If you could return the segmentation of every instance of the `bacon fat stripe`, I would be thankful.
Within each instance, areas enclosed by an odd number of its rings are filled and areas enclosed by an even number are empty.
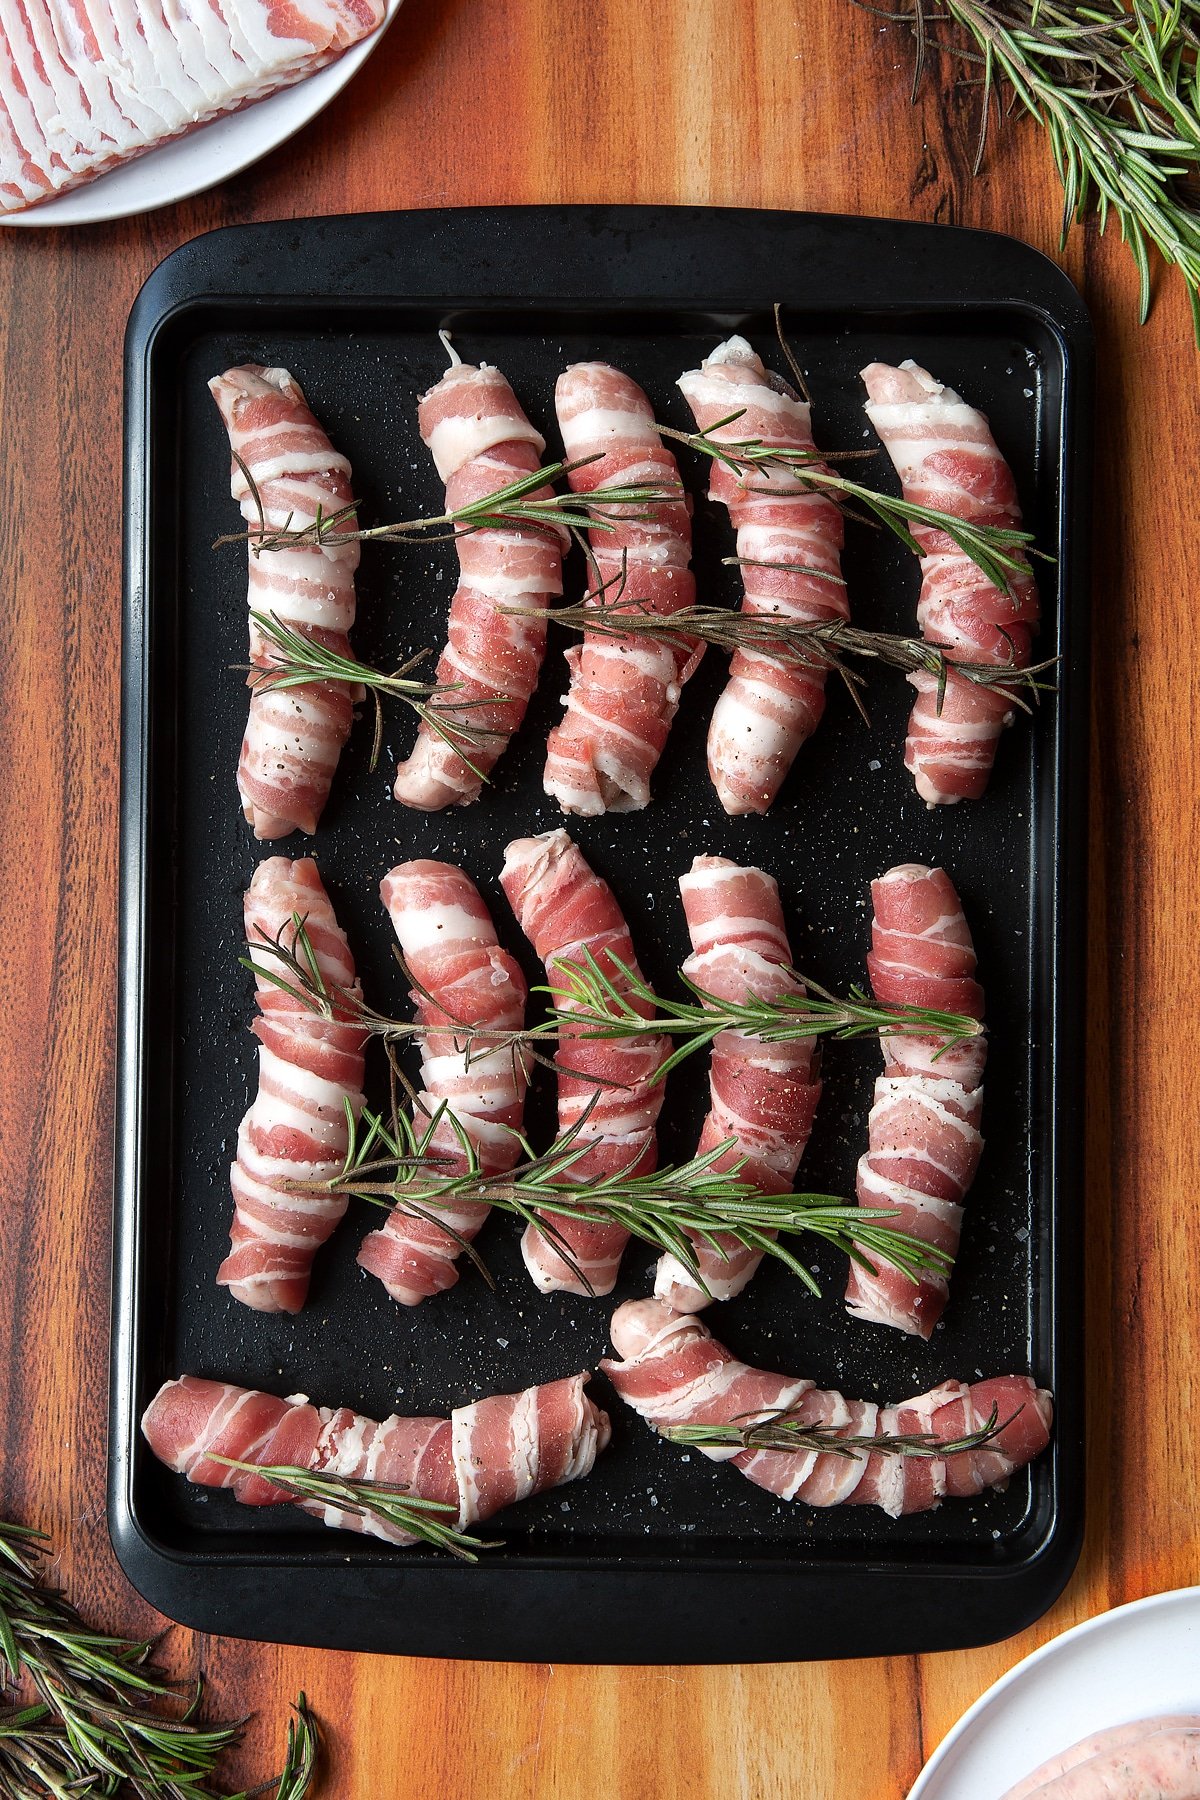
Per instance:
[[[888,1408],[818,1389],[811,1381],[757,1369],[737,1360],[697,1316],[675,1314],[658,1299],[625,1302],[613,1315],[610,1332],[618,1359],[604,1359],[600,1366],[622,1399],[659,1431],[686,1425],[750,1425],[780,1415],[809,1428],[833,1429],[840,1437],[932,1433],[942,1441],[957,1440],[985,1427],[994,1409],[1003,1429],[983,1447],[940,1457],[905,1457],[865,1451],[854,1454],[720,1448],[703,1450],[712,1461],[731,1461],[747,1478],[784,1500],[800,1499],[813,1506],[872,1504],[894,1517],[936,1508],[943,1497],[971,1497],[1004,1484],[1047,1446],[1052,1414],[1051,1395],[1024,1376],[1004,1376],[969,1384],[949,1380],[923,1395]]]
[[[440,1502],[458,1510],[438,1517],[461,1531],[528,1497],[586,1476],[611,1436],[609,1417],[586,1396],[587,1372],[508,1395],[496,1395],[454,1410],[448,1419],[391,1417],[379,1423],[345,1408],[317,1407],[300,1394],[286,1399],[188,1375],[164,1384],[142,1418],[142,1431],[157,1458],[198,1485],[229,1488],[243,1504],[266,1505],[292,1501],[292,1495],[262,1476],[215,1462],[217,1456],[262,1466],[287,1466],[401,1487],[417,1498]],[[366,1533],[400,1545],[416,1541],[410,1534],[378,1518],[306,1501],[293,1501],[328,1526]]]
[[[437,665],[436,681],[454,689],[453,702],[479,702],[449,716],[490,734],[481,741],[473,740],[459,753],[422,720],[412,754],[396,769],[395,798],[416,809],[437,810],[474,801],[482,791],[481,775],[490,771],[520,724],[538,678],[545,647],[545,619],[505,614],[504,607],[544,609],[550,597],[561,593],[565,530],[508,524],[501,528],[473,531],[456,537],[461,579],[450,605],[447,643]],[[420,432],[446,485],[446,511],[456,511],[537,470],[545,441],[528,420],[504,375],[488,365],[470,366],[457,361],[419,403]],[[551,490],[541,487],[527,498],[547,498]]]
[[[808,1140],[821,1090],[816,1039],[771,1044],[737,1031],[724,1031],[714,1040],[710,1073],[710,1107],[696,1151],[703,1156],[728,1139],[735,1142],[714,1167],[721,1169],[743,1162],[739,1175],[765,1193],[788,1192]],[[693,949],[683,971],[695,985],[718,1000],[736,1004],[803,997],[805,989],[795,975],[776,882],[762,870],[719,857],[699,856],[679,884]],[[693,1312],[743,1291],[764,1255],[729,1238],[719,1238],[720,1251],[700,1239],[693,1239],[706,1294],[676,1257],[664,1253],[656,1271],[655,1294],[676,1312]]]
[[[438,1177],[464,1173],[467,1159],[459,1133],[466,1134],[483,1173],[507,1172],[521,1156],[518,1138],[528,1077],[524,1059],[514,1046],[488,1050],[486,1039],[474,1038],[468,1047],[452,1025],[494,1029],[499,1037],[522,1029],[527,995],[526,981],[514,959],[499,946],[488,909],[469,877],[454,865],[419,859],[392,868],[381,884],[381,895],[415,984],[411,997],[421,1023],[448,1027],[421,1037],[423,1091],[417,1096],[415,1122],[418,1132],[444,1107],[428,1148]],[[459,1200],[436,1211],[455,1236],[428,1220],[393,1211],[382,1228],[369,1234],[358,1253],[358,1262],[381,1279],[393,1299],[411,1306],[457,1282],[456,1259],[488,1217],[487,1205]]]
[[[953,1259],[959,1246],[964,1196],[974,1179],[983,1145],[980,1133],[986,1041],[982,1035],[947,1046],[944,1039],[894,1035],[880,1038],[885,1063],[869,1117],[869,1148],[858,1164],[857,1197],[861,1206],[892,1210],[897,1215],[887,1222],[945,1251]],[[983,1018],[984,994],[974,977],[977,958],[958,896],[945,871],[908,864],[896,866],[872,884],[874,914],[868,968],[875,997],[884,1004],[917,1006]],[[929,1339],[948,1299],[949,1275],[926,1271],[913,1280],[881,1262],[873,1274],[852,1263],[846,1294],[848,1310],[857,1317]]]
[[[606,1174],[650,1172],[656,1165],[656,1124],[663,1097],[663,1083],[653,1079],[668,1051],[665,1038],[653,1032],[634,1039],[607,1041],[564,1029],[554,1058],[558,1069],[558,1119],[560,1135],[579,1126],[577,1140],[587,1148],[569,1170],[569,1179],[583,1187]],[[608,885],[596,875],[565,831],[560,830],[509,843],[500,880],[521,928],[546,966],[548,984],[554,985],[559,964],[581,964],[586,950],[641,1016],[650,1017],[654,1006],[633,994],[617,963],[641,978],[627,923]],[[605,1294],[612,1290],[629,1234],[622,1228],[548,1214],[591,1289],[538,1231],[527,1226],[521,1249],[533,1281],[543,1291]]]
[[[905,498],[980,526],[1020,527],[1021,511],[1012,474],[995,443],[987,418],[909,359],[898,368],[872,362],[861,373],[869,395],[865,410],[897,470]],[[945,651],[948,659],[1022,668],[1029,663],[1031,639],[1039,621],[1039,601],[1033,573],[1022,555],[1022,569],[1011,577],[1011,595],[996,587],[945,532],[918,523],[911,528],[921,548],[922,581],[917,619],[924,638]],[[907,677],[916,690],[904,755],[919,794],[930,807],[982,795],[989,779],[1001,731],[1014,717],[1010,701],[950,672],[939,711],[939,680],[933,673],[915,672]]]
[[[843,531],[840,510],[822,494],[799,490],[795,476],[784,468],[751,469],[740,476],[714,460],[708,496],[726,505],[737,533],[737,555],[743,559],[743,613],[777,614],[811,624],[849,617],[840,565]],[[708,769],[724,809],[730,814],[765,813],[773,802],[800,748],[819,723],[825,704],[825,670],[788,665],[755,649],[738,648],[733,655],[729,682],[715,708],[708,738]],[[699,369],[685,373],[678,382],[699,429],[724,442],[755,439],[780,450],[813,452],[809,406],[778,376],[767,370],[745,339],[735,336],[718,346]],[[726,426],[717,423],[735,412],[740,415]]]
[[[603,363],[574,364],[557,379],[556,408],[567,460],[598,456],[569,474],[572,490],[588,494],[616,486],[653,484],[678,496],[672,503],[639,510],[635,518],[608,513],[606,528],[591,532],[592,580],[606,604],[666,617],[695,601],[695,580],[689,566],[691,550],[690,506],[674,459],[655,430],[653,411],[642,390],[629,376]],[[679,704],[682,686],[698,666],[704,646],[660,643],[641,635],[624,638],[586,632],[582,642],[565,652],[570,678],[564,718],[549,734],[544,786],[566,811],[583,815],[640,810],[649,803],[651,779]]]
[[[313,860],[272,857],[259,865],[246,894],[244,911],[247,945],[259,971],[256,992],[259,1015],[251,1028],[259,1040],[259,1090],[239,1129],[237,1156],[230,1173],[235,1210],[229,1251],[216,1276],[245,1305],[265,1312],[298,1312],[305,1302],[314,1254],[332,1233],[347,1208],[347,1196],[289,1193],[288,1180],[317,1184],[341,1172],[348,1145],[346,1102],[356,1116],[361,1112],[365,1032],[343,1016],[327,1020],[268,980],[268,972],[279,973],[279,964],[261,952],[266,940],[294,948],[294,915],[302,919],[323,980],[356,996],[361,994],[352,957]]]
[[[351,503],[350,464],[333,447],[308,407],[301,389],[289,371],[248,365],[230,370],[209,383],[234,451],[249,470],[259,498],[235,461],[230,488],[250,529],[260,526],[259,501],[268,530],[301,529]],[[328,681],[266,692],[254,687],[255,674],[284,659],[276,646],[250,623],[251,693],[248,722],[238,764],[238,784],[245,816],[259,840],[275,840],[297,829],[315,833],[342,749],[349,736],[358,690],[345,683]],[[252,612],[274,617],[309,640],[339,654],[351,655],[348,633],[355,617],[355,575],[360,553],[359,542],[333,539],[323,543],[249,555],[249,606]]]

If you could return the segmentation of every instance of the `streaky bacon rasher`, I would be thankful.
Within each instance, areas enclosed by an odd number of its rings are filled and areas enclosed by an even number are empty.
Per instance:
[[[349,461],[335,450],[309,408],[299,384],[287,370],[244,365],[209,382],[234,454],[231,489],[249,529],[249,611],[274,618],[304,637],[345,657],[352,655],[348,635],[355,618],[355,573],[360,557],[359,542],[324,534],[323,541],[255,553],[254,533],[303,529],[346,508],[352,501]],[[299,829],[311,835],[317,829],[342,749],[349,736],[357,691],[345,682],[317,681],[274,691],[259,684],[282,654],[250,620],[251,695],[248,721],[238,764],[238,784],[245,816],[260,840],[275,840]]]
[[[726,505],[737,533],[737,556],[742,559],[743,613],[778,613],[810,624],[849,617],[840,565],[843,531],[840,509],[822,493],[803,490],[787,467],[747,467],[737,472],[714,460],[710,477],[709,498]],[[764,813],[770,808],[803,743],[815,730],[824,712],[826,669],[776,659],[755,648],[738,647],[733,656],[728,683],[715,708],[708,737],[708,770],[726,813]],[[746,340],[736,335],[717,347],[697,370],[686,372],[678,383],[699,428],[718,442],[755,441],[783,451],[815,452],[808,406],[782,378],[767,370]]]
[[[866,412],[897,470],[905,499],[981,526],[1020,527],[1021,511],[1012,472],[996,445],[986,417],[910,359],[897,368],[874,362],[861,371],[868,393]],[[1040,619],[1035,579],[1022,552],[1012,553],[1025,566],[1010,577],[1008,593],[996,586],[944,531],[916,522],[911,530],[921,549],[922,582],[917,619],[925,639],[946,651],[948,659],[1022,669],[1030,662],[1031,637]],[[919,671],[907,677],[916,690],[904,755],[919,794],[931,806],[982,796],[989,779],[1002,729],[1015,717],[1011,698],[949,672],[944,688],[936,675]]]
[[[857,1193],[860,1206],[895,1210],[894,1225],[955,1257],[960,1239],[964,1195],[974,1178],[983,1144],[980,1132],[987,1039],[982,1035],[947,1045],[944,1039],[897,1035],[881,1037],[885,1073],[878,1079],[868,1125],[870,1146],[858,1165]],[[890,870],[872,884],[874,911],[868,969],[875,998],[888,1005],[911,1004],[983,1018],[984,992],[975,979],[976,956],[959,897],[945,871],[906,863]],[[873,1275],[852,1263],[846,1295],[849,1312],[870,1323],[883,1323],[928,1339],[947,1304],[950,1272],[923,1272],[915,1283],[881,1262]]]
[[[739,1175],[766,1193],[788,1193],[808,1140],[821,1090],[817,1041],[810,1037],[772,1044],[739,1031],[724,1031],[714,1040],[710,1073],[710,1107],[695,1154],[701,1157],[731,1138],[735,1144],[714,1166],[720,1170],[746,1159]],[[722,857],[698,856],[679,884],[693,949],[682,971],[698,987],[718,1000],[741,1004],[754,999],[770,1002],[805,994],[795,974],[777,884],[766,872]],[[707,1293],[675,1256],[664,1254],[657,1267],[655,1293],[676,1311],[698,1311],[712,1299],[725,1300],[742,1291],[758,1267],[763,1253],[728,1239],[720,1239],[721,1251],[696,1237],[694,1250]]]
[[[585,1393],[586,1372],[509,1395],[496,1395],[455,1409],[449,1417],[406,1418],[394,1415],[380,1423],[346,1408],[317,1407],[300,1394],[287,1399],[189,1375],[165,1383],[143,1415],[142,1430],[157,1458],[198,1485],[229,1488],[244,1505],[268,1505],[291,1501],[293,1495],[266,1477],[213,1460],[218,1457],[265,1467],[293,1467],[404,1488],[414,1497],[455,1508],[454,1521],[459,1532],[532,1495],[586,1476],[610,1438],[610,1419]],[[367,1513],[296,1501],[328,1526],[367,1533],[400,1545],[415,1542],[415,1537]]]
[[[407,967],[417,985],[411,995],[420,1023],[446,1027],[421,1036],[423,1091],[417,1096],[415,1122],[418,1132],[441,1114],[428,1146],[438,1180],[462,1174],[469,1164],[459,1132],[469,1140],[481,1174],[510,1170],[522,1155],[518,1137],[528,1076],[525,1060],[514,1046],[489,1049],[487,1038],[472,1037],[468,1046],[452,1027],[494,1030],[500,1039],[524,1026],[526,982],[512,955],[500,947],[489,911],[471,879],[454,865],[423,859],[398,865],[385,876],[380,889]],[[486,1203],[460,1200],[437,1208],[437,1220],[453,1229],[455,1237],[432,1221],[393,1210],[384,1226],[364,1239],[357,1261],[381,1280],[394,1300],[410,1306],[455,1284],[462,1239],[472,1240],[490,1213]]]
[[[272,857],[258,865],[244,900],[246,941],[258,972],[256,998],[259,1014],[251,1028],[259,1040],[259,1084],[255,1099],[240,1125],[231,1185],[235,1206],[230,1249],[216,1277],[243,1304],[260,1311],[297,1313],[305,1303],[314,1256],[343,1216],[349,1199],[342,1193],[289,1192],[285,1184],[292,1180],[314,1187],[340,1174],[348,1146],[347,1101],[356,1117],[362,1108],[365,1031],[347,1015],[326,1018],[268,978],[278,964],[261,950],[266,941],[294,948],[294,918],[301,918],[323,983],[358,998],[361,992],[351,954],[313,860]]]
[[[604,526],[590,531],[592,592],[606,605],[665,617],[695,602],[695,580],[689,566],[691,550],[690,502],[683,490],[676,461],[655,430],[653,410],[642,389],[628,376],[605,363],[580,363],[560,374],[556,388],[556,411],[568,461],[595,458],[568,472],[572,491],[591,495],[607,488],[651,484],[677,496],[672,502],[607,514]],[[703,645],[665,643],[643,634],[628,637],[586,632],[582,643],[565,651],[570,678],[563,720],[549,733],[544,787],[567,812],[592,816],[607,811],[638,811],[649,803],[651,779],[678,708],[681,690],[701,660]]]
[[[936,1508],[943,1497],[973,1497],[989,1487],[1001,1486],[1047,1446],[1052,1415],[1051,1395],[1025,1376],[1003,1376],[968,1384],[948,1380],[926,1394],[888,1408],[817,1388],[811,1381],[757,1369],[738,1360],[695,1315],[678,1315],[657,1299],[625,1302],[614,1314],[609,1331],[617,1356],[599,1364],[623,1400],[659,1431],[694,1425],[743,1425],[777,1417],[855,1437],[927,1433],[949,1443],[981,1430],[994,1413],[1001,1429],[982,1446],[942,1457],[908,1457],[863,1450],[850,1455],[818,1450],[699,1448],[714,1461],[731,1461],[748,1479],[784,1500],[800,1499],[813,1506],[873,1504],[895,1517]]]
[[[657,1154],[655,1128],[663,1097],[663,1082],[654,1078],[667,1053],[667,1039],[656,1033],[616,1040],[598,1039],[564,1025],[557,1040],[559,1134],[575,1131],[587,1150],[570,1166],[569,1179],[583,1186],[601,1173],[643,1174],[655,1169]],[[565,831],[558,830],[508,844],[500,881],[521,927],[546,967],[548,984],[553,988],[558,964],[580,964],[586,952],[641,1016],[651,1017],[653,1004],[632,991],[620,965],[641,979],[629,928],[611,889],[592,869]],[[629,1234],[623,1228],[552,1214],[552,1221],[596,1295],[612,1291]],[[541,1291],[589,1292],[579,1276],[540,1232],[528,1226],[521,1241],[525,1263]],[[579,1009],[570,999],[558,1000],[563,1015]]]
[[[461,577],[450,604],[447,644],[437,664],[436,683],[454,690],[454,703],[473,702],[457,715],[488,734],[481,743],[474,738],[462,753],[422,720],[412,754],[396,768],[395,797],[408,806],[433,811],[477,800],[487,776],[521,722],[541,668],[547,628],[542,614],[550,597],[561,593],[565,529],[512,522],[456,535]],[[469,366],[456,357],[446,375],[419,400],[419,429],[444,482],[447,513],[479,501],[539,467],[545,441],[530,423],[504,375],[492,366]],[[539,487],[527,499],[548,498],[551,489]]]

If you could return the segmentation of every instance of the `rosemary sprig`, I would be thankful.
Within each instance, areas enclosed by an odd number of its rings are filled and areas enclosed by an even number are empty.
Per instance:
[[[294,1716],[288,1723],[284,1764],[278,1779],[274,1800],[304,1800],[312,1785],[320,1752],[320,1734],[316,1719],[308,1705],[306,1696],[302,1689],[294,1703]]]
[[[551,608],[546,615],[557,626],[614,637],[644,636],[676,645],[700,640],[726,650],[751,649],[787,665],[833,671],[856,689],[863,678],[843,661],[845,654],[908,672],[922,671],[935,675],[939,683],[939,713],[950,671],[976,685],[1001,695],[1026,712],[1042,691],[1052,691],[1053,684],[1037,679],[1057,664],[1053,658],[1029,667],[961,661],[924,639],[859,628],[842,619],[812,622],[777,613],[731,612],[728,608],[698,605],[661,616],[647,602],[599,601],[589,594],[581,603]],[[535,609],[503,608],[504,612],[531,612]]]
[[[1000,1434],[1019,1414],[1021,1407],[1001,1424],[994,1405],[984,1426],[957,1439],[942,1440],[930,1432],[868,1436],[844,1435],[834,1426],[809,1426],[781,1411],[760,1419],[746,1414],[747,1423],[701,1424],[665,1427],[660,1434],[674,1442],[704,1450],[769,1451],[828,1454],[850,1458],[862,1458],[871,1453],[922,1458],[942,1458],[981,1448]]]
[[[1026,554],[1033,544],[1033,534],[1015,527],[978,525],[943,511],[867,487],[824,466],[829,458],[821,452],[777,448],[757,439],[728,439],[714,435],[743,417],[743,408],[714,423],[707,431],[684,432],[664,425],[655,426],[660,435],[680,442],[720,464],[742,480],[756,472],[782,471],[794,480],[795,487],[747,488],[749,492],[766,492],[777,498],[817,491],[827,493],[838,503],[851,502],[871,519],[890,530],[913,554],[923,554],[912,526],[932,528],[947,535],[996,587],[1012,595],[1011,577],[1028,573]]]
[[[939,0],[936,13],[925,0],[913,0],[904,8],[884,15],[911,24],[918,43],[913,90],[915,99],[929,50],[966,62],[982,91],[975,173],[983,166],[990,118],[1018,106],[1045,130],[1063,191],[1062,239],[1073,223],[1094,210],[1103,230],[1113,215],[1138,267],[1140,319],[1145,322],[1152,299],[1150,250],[1179,269],[1187,288],[1197,340],[1200,344],[1200,212],[1191,183],[1200,159],[1197,58],[1200,11],[1193,0],[1096,0],[1095,5],[1063,4],[1058,0]]]
[[[49,1549],[45,1534],[28,1527],[0,1521],[0,1670],[8,1688],[23,1686],[37,1698],[0,1713],[0,1792],[19,1796],[111,1796],[128,1791],[145,1800],[212,1800],[210,1781],[222,1756],[239,1741],[244,1721],[207,1724],[197,1718],[202,1689],[198,1682],[190,1703],[183,1702],[177,1687],[152,1663],[153,1644],[96,1631],[87,1626],[59,1591],[42,1583],[39,1568]],[[316,1726],[301,1694],[276,1800],[302,1800],[310,1785],[316,1745]]]
[[[363,687],[370,693],[375,709],[375,726],[370,768],[376,768],[382,741],[382,694],[401,700],[438,736],[449,745],[482,781],[488,776],[469,761],[464,746],[486,747],[487,741],[505,735],[482,725],[470,716],[481,709],[506,703],[508,696],[494,695],[481,698],[454,698],[460,684],[425,683],[412,679],[409,673],[429,655],[425,650],[417,653],[388,675],[305,636],[274,614],[266,615],[252,611],[249,618],[278,654],[268,665],[249,664],[250,684],[256,692],[282,691],[320,681],[337,681]]]
[[[344,529],[357,515],[357,502],[326,515],[319,507],[313,521],[293,529],[290,517],[281,527],[269,527],[249,469],[238,459],[258,506],[259,522],[252,530],[220,536],[212,547],[247,541],[254,555],[287,548],[365,541],[410,543],[449,540],[481,530],[515,524],[554,530],[561,534],[572,528],[608,530],[623,520],[640,517],[656,507],[680,500],[680,485],[638,484],[605,487],[590,493],[563,492],[541,495],[536,492],[599,458],[601,451],[583,458],[557,462],[520,477],[476,501],[440,515],[416,518],[363,529]]]
[[[581,962],[556,961],[554,982],[534,987],[554,1002],[545,1021],[505,1034],[458,1021],[433,1023],[389,1017],[349,990],[329,985],[321,975],[302,917],[296,914],[290,922],[293,943],[265,937],[240,964],[328,1019],[349,1018],[385,1040],[400,1041],[432,1034],[452,1035],[470,1056],[547,1045],[565,1036],[586,1040],[622,1040],[664,1034],[680,1040],[654,1076],[659,1081],[692,1054],[707,1047],[721,1031],[731,1030],[769,1042],[786,1042],[820,1035],[844,1041],[870,1034],[944,1038],[939,1055],[954,1042],[984,1034],[984,1024],[970,1016],[917,1007],[880,1005],[856,985],[844,999],[793,971],[806,992],[774,1001],[751,1000],[738,1004],[712,995],[681,973],[680,981],[694,998],[690,1003],[664,999],[620,959],[608,954],[607,964],[621,979],[620,987],[586,949]],[[655,1009],[648,1018],[637,1007],[635,999]],[[278,971],[259,960],[265,957],[279,964]]]
[[[984,1024],[968,1016],[922,1008],[881,1006],[855,984],[844,999],[806,978],[795,974],[806,992],[769,1001],[751,999],[738,1003],[711,994],[680,972],[681,983],[695,998],[691,1003],[665,999],[619,959],[608,952],[607,962],[621,977],[620,987],[586,949],[581,964],[565,961],[555,964],[558,983],[533,990],[550,994],[556,1003],[552,1017],[560,1030],[569,1027],[592,1039],[625,1039],[650,1032],[681,1038],[655,1075],[660,1080],[689,1056],[708,1046],[719,1033],[731,1030],[772,1044],[825,1035],[844,1041],[875,1033],[880,1036],[909,1035],[944,1038],[943,1051],[957,1041],[983,1035]],[[637,1000],[657,1008],[648,1021],[637,1008]]]
[[[821,1294],[814,1276],[774,1233],[812,1234],[828,1242],[861,1266],[873,1270],[871,1254],[916,1281],[924,1270],[947,1268],[949,1259],[941,1251],[885,1223],[895,1212],[849,1205],[838,1196],[794,1193],[768,1196],[740,1177],[746,1158],[716,1167],[737,1145],[731,1138],[704,1155],[645,1174],[630,1174],[641,1148],[634,1149],[629,1166],[576,1184],[570,1172],[592,1146],[582,1131],[591,1108],[546,1151],[538,1155],[521,1133],[515,1134],[526,1160],[511,1171],[487,1174],[480,1166],[475,1147],[458,1120],[443,1104],[420,1130],[393,1105],[390,1121],[366,1111],[358,1123],[346,1109],[350,1142],[342,1173],[323,1184],[287,1183],[291,1192],[348,1193],[448,1229],[439,1210],[468,1200],[517,1216],[548,1241],[588,1291],[592,1291],[552,1215],[620,1227],[657,1250],[675,1255],[705,1292],[693,1239],[700,1239],[722,1255],[721,1237],[777,1258],[815,1295]],[[438,1176],[429,1154],[434,1135],[443,1119],[455,1129],[465,1166],[462,1174]],[[469,1257],[487,1274],[473,1245],[462,1244]]]
[[[290,1495],[294,1500],[340,1511],[359,1518],[366,1515],[467,1562],[478,1562],[478,1551],[499,1546],[497,1541],[485,1541],[461,1532],[446,1520],[457,1517],[457,1509],[452,1504],[419,1498],[402,1486],[365,1479],[341,1477],[325,1470],[313,1470],[294,1465],[261,1465],[219,1455],[209,1455],[210,1461],[263,1477]]]

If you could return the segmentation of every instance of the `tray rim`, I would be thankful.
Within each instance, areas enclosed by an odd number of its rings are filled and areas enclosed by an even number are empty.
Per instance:
[[[1056,1192],[1049,1268],[1058,1399],[1079,1429],[1054,1447],[1058,1500],[1035,1551],[1016,1565],[963,1564],[938,1571],[887,1564],[876,1551],[823,1563],[793,1552],[738,1568],[725,1558],[698,1569],[683,1555],[597,1569],[573,1552],[466,1570],[443,1563],[404,1564],[358,1543],[349,1562],[299,1551],[181,1552],[151,1536],[138,1517],[132,1489],[139,1303],[138,1179],[141,1138],[141,1029],[144,1001],[148,659],[146,625],[150,490],[147,444],[153,356],[166,331],[195,309],[226,304],[388,305],[617,307],[671,303],[700,311],[745,311],[760,304],[744,277],[736,299],[680,298],[678,277],[653,293],[583,291],[597,258],[569,261],[567,292],[548,296],[526,274],[524,292],[450,295],[439,264],[420,254],[430,231],[498,235],[502,254],[525,226],[558,233],[578,252],[577,236],[653,234],[669,226],[701,248],[715,230],[785,233],[797,247],[820,237],[872,243],[873,300],[854,299],[856,311],[977,313],[1015,310],[1035,317],[1059,344],[1063,377],[1058,519],[1064,617],[1071,622],[1071,685],[1060,697],[1054,723],[1057,839],[1049,902],[1054,920],[1052,1022],[1078,1084],[1084,1000],[1083,935],[1062,929],[1085,894],[1088,640],[1086,598],[1092,343],[1086,310],[1066,275],[1038,251],[999,234],[901,221],[732,208],[572,206],[521,206],[291,220],[225,227],[177,249],[152,273],[133,304],[125,345],[125,504],[118,1059],[108,1517],[114,1550],[135,1588],[171,1616],[199,1628],[290,1642],[415,1654],[594,1662],[771,1660],[963,1647],[1007,1636],[1040,1616],[1070,1578],[1082,1540],[1082,1311],[1078,1296],[1079,1243],[1069,1238],[1058,1188],[1064,1169],[1081,1181],[1081,1108],[1065,1105],[1057,1059],[1045,1143]],[[331,293],[298,292],[290,258],[278,256],[278,234],[293,234],[293,247],[331,237],[354,249]],[[819,1648],[799,1650],[785,1623],[766,1628],[781,1576],[823,1615]],[[828,1622],[861,1601],[876,1628],[890,1597],[911,1615],[916,1581],[925,1592],[920,1629],[862,1634]],[[925,277],[944,260],[946,233],[971,243],[955,270],[977,290],[953,300],[929,291]],[[370,1619],[386,1567],[391,1597],[422,1601],[419,1629],[397,1632]],[[630,1628],[630,1601],[645,1580],[666,1584],[667,1618]],[[961,1598],[964,1583],[982,1583],[989,1600],[969,1622],[945,1606],[947,1582]],[[447,1619],[432,1605],[447,1575],[466,1582],[455,1598],[477,1602]],[[518,1574],[531,1584],[530,1604],[509,1617],[513,1593],[497,1585]],[[341,1598],[333,1609],[302,1603],[333,1582]],[[257,246],[268,252],[266,276],[254,260]],[[914,288],[896,287],[898,261]],[[207,266],[214,256],[223,279],[217,287]],[[937,257],[912,254],[936,239]]]

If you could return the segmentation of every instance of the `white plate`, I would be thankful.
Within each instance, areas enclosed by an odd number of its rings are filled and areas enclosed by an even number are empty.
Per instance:
[[[1000,1800],[1007,1789],[1056,1754],[1096,1731],[1140,1718],[1169,1713],[1200,1713],[1200,1587],[1189,1587],[1147,1597],[1084,1622],[1031,1654],[992,1686],[965,1714],[932,1756],[909,1795],[909,1800]]]
[[[231,177],[286,141],[319,113],[355,75],[380,42],[403,0],[387,0],[386,15],[381,27],[319,72],[235,113],[217,119],[60,196],[20,213],[0,215],[0,224],[33,227],[55,227],[101,222],[137,215],[189,197]]]

